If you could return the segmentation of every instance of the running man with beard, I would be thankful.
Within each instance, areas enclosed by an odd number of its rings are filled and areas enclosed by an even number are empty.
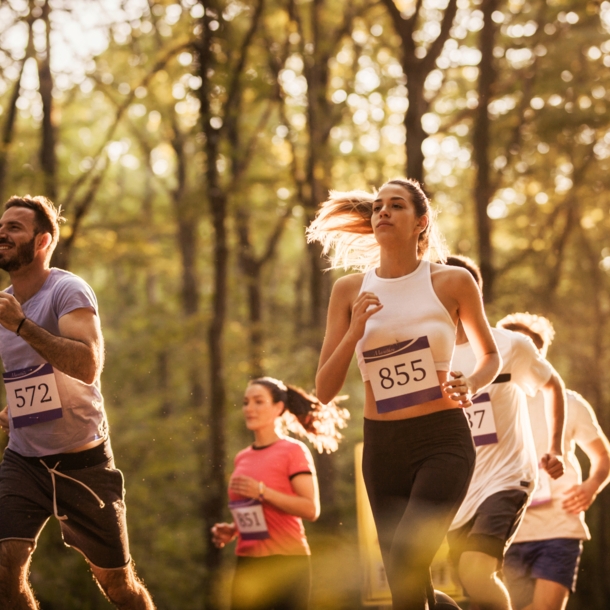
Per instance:
[[[1,427],[9,430],[9,442],[0,467],[0,610],[35,610],[39,608],[28,580],[29,567],[38,536],[52,514],[59,520],[64,542],[84,554],[100,587],[117,608],[128,610],[153,610],[154,606],[149,594],[136,575],[129,554],[122,473],[115,469],[100,385],[104,356],[103,340],[95,294],[85,282],[74,274],[48,266],[59,236],[59,212],[47,198],[26,196],[9,198],[0,221],[0,267],[9,273],[11,286],[0,293],[0,354],[6,371],[3,375],[8,405],[0,414]]]

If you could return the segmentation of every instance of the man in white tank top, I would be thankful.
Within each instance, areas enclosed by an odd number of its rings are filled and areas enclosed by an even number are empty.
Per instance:
[[[566,474],[558,480],[547,480],[542,472],[531,504],[527,510],[521,526],[506,556],[504,574],[515,610],[564,610],[570,594],[575,591],[579,563],[584,541],[591,537],[583,515],[608,482],[610,473],[610,443],[598,424],[593,408],[578,393],[567,390],[566,429],[564,444],[564,455],[566,459]],[[544,356],[555,335],[552,325],[546,318],[526,313],[517,313],[500,320],[497,325],[524,334],[532,339]],[[528,400],[528,407],[538,456],[548,441],[548,427],[540,393]],[[588,478],[583,482],[581,469],[575,452],[576,444],[584,451],[591,463]]]
[[[502,358],[503,366],[496,380],[473,399],[473,405],[465,410],[473,435],[477,452],[475,470],[466,496],[451,526],[448,536],[452,561],[457,566],[460,579],[472,602],[487,610],[511,610],[508,593],[498,576],[506,550],[520,523],[529,497],[535,486],[538,464],[527,412],[526,394],[533,395],[541,389],[555,415],[552,441],[546,445],[542,461],[551,476],[560,476],[563,471],[560,442],[563,426],[564,393],[561,379],[548,362],[540,356],[531,340],[517,333],[493,328],[493,334]],[[459,326],[452,368],[468,374],[476,360],[463,329]],[[482,285],[479,269],[473,261],[464,257],[448,257],[447,264],[465,268],[472,274],[480,289]]]

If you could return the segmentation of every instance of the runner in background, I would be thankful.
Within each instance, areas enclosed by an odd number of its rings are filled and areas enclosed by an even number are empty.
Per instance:
[[[515,610],[562,610],[566,607],[570,593],[575,591],[576,582],[583,541],[591,538],[584,519],[585,512],[608,482],[610,470],[610,447],[608,440],[598,424],[594,411],[586,400],[575,392],[567,390],[566,429],[564,443],[564,455],[566,459],[566,473],[559,480],[550,480],[542,473],[531,505],[527,510],[522,524],[507,554],[505,566],[505,577]],[[544,357],[554,337],[552,325],[546,318],[526,313],[515,313],[499,321],[497,326],[522,333],[530,337]],[[548,424],[540,394],[527,402],[538,456],[542,454],[548,440]],[[575,454],[576,444],[584,451],[591,463],[589,477],[583,483],[580,465]]]
[[[540,390],[552,419],[552,433],[541,457],[542,465],[553,479],[561,476],[564,468],[561,455],[565,400],[563,382],[553,368],[540,354],[531,340],[519,333],[496,328],[492,331],[502,359],[502,369],[492,384],[474,398],[473,405],[465,410],[471,426],[477,454],[474,474],[466,496],[451,526],[448,536],[451,560],[458,570],[459,578],[471,602],[482,610],[511,610],[508,592],[497,574],[501,569],[505,553],[523,517],[528,499],[535,486],[538,460],[529,422],[526,394],[533,396]],[[475,356],[461,324],[459,324],[452,366],[467,374],[475,367]],[[445,264],[463,268],[470,272],[482,293],[483,283],[479,268],[470,258],[450,255]]]
[[[332,192],[308,229],[309,240],[322,242],[325,253],[334,248],[334,266],[367,271],[342,277],[335,283],[329,303],[327,326],[316,378],[317,395],[324,403],[336,397],[343,385],[355,351],[365,387],[363,476],[374,517],[394,610],[422,610],[435,605],[430,576],[430,565],[467,490],[474,466],[475,450],[463,408],[471,405],[471,396],[493,381],[501,365],[476,284],[466,271],[427,261],[431,244],[442,255],[435,233],[430,204],[418,182],[397,178],[384,184],[375,195],[360,191],[345,193]],[[469,376],[449,369],[455,344],[456,324],[461,319],[476,354],[477,364]]]
[[[235,520],[231,523],[218,523],[212,529],[212,541],[220,549],[237,537],[237,561],[232,590],[231,610],[306,610],[309,606],[311,579],[309,549],[302,520],[316,521],[320,512],[318,486],[314,463],[310,452],[304,443],[282,434],[282,427],[309,439],[319,450],[335,451],[341,436],[337,429],[344,427],[348,413],[334,404],[324,405],[300,389],[269,377],[263,377],[250,382],[245,390],[243,410],[247,428],[254,433],[254,443],[237,454],[229,485],[230,509]]]

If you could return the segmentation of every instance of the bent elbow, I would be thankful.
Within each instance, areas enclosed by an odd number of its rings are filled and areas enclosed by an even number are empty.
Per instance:
[[[316,388],[316,397],[320,402],[321,403],[325,405],[331,402],[334,397],[334,396],[329,393],[325,393],[324,391],[318,391]]]
[[[315,508],[317,509],[312,510],[309,515],[306,516],[305,519],[311,522],[313,522],[317,521],[320,515],[320,511],[319,508]]]
[[[96,366],[91,366],[86,369],[82,371],[78,378],[79,380],[88,385],[92,385],[98,379],[100,372]]]
[[[335,397],[328,390],[328,388],[325,388],[323,383],[316,379],[316,398],[323,404],[327,404]]]

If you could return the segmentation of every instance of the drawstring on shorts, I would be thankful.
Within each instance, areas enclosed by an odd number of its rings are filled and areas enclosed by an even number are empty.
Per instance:
[[[40,462],[46,467],[51,476],[53,488],[53,508],[55,517],[59,520],[62,521],[69,519],[67,515],[60,516],[58,512],[56,494],[56,484],[55,475],[60,476],[64,478],[75,482],[81,485],[95,497],[99,504],[99,508],[104,508],[105,504],[101,498],[89,487],[84,483],[57,470],[56,470],[60,463],[59,460],[51,469],[41,458]]]

